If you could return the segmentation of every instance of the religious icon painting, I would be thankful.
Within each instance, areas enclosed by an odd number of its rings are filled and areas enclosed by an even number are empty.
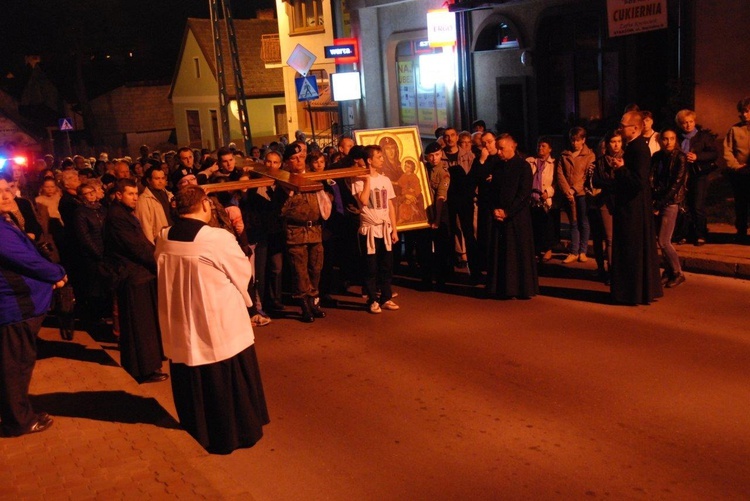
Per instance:
[[[397,228],[399,232],[418,229],[429,228],[427,213],[429,208],[432,204],[432,197],[426,170],[422,160],[421,140],[417,126],[357,130],[353,132],[355,142],[360,145],[379,145],[383,151],[384,162],[383,172],[392,182],[395,192],[395,205],[397,217]]]

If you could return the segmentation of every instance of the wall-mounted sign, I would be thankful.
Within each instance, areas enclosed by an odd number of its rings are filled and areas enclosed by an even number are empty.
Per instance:
[[[331,58],[335,59],[352,57],[356,55],[355,45],[349,44],[348,45],[344,45],[324,46],[325,56],[327,58]]]
[[[357,70],[353,72],[342,72],[329,74],[331,84],[333,101],[340,102],[340,101],[357,100],[361,99],[362,96],[360,82],[360,74]]]
[[[441,9],[428,11],[427,16],[428,37],[429,43],[431,47],[438,47],[455,45],[456,41],[456,17],[455,13],[449,12],[448,9]]]
[[[337,64],[354,64],[359,62],[358,47],[358,38],[339,38],[334,40],[334,45],[336,49],[341,49],[340,55],[329,56],[327,51],[328,47],[326,47],[326,57],[334,57]],[[343,51],[349,50],[353,51],[349,54],[344,54]]]
[[[667,0],[608,0],[607,5],[609,37],[614,37],[667,28],[668,24],[667,17]]]

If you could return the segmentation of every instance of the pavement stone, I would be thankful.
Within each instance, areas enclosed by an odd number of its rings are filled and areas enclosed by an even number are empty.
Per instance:
[[[40,333],[39,356],[30,389],[35,410],[49,412],[54,418],[54,425],[43,433],[0,439],[0,499],[46,500],[75,499],[223,499],[232,494],[243,499],[252,499],[249,493],[236,491],[233,479],[223,476],[220,467],[206,473],[204,464],[209,455],[179,425],[166,409],[171,403],[161,404],[157,399],[172,393],[168,382],[157,385],[138,385],[87,332],[76,331],[73,341],[62,341],[56,328],[44,327]]]

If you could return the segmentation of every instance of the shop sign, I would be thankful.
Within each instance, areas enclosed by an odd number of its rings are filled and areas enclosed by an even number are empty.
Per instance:
[[[430,47],[438,47],[455,45],[456,41],[456,30],[455,13],[450,12],[446,9],[428,11],[427,15],[428,37]]]
[[[621,36],[667,28],[667,0],[607,0],[608,28],[610,37]]]

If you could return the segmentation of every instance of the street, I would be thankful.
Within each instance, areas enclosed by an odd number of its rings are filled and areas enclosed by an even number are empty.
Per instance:
[[[120,461],[136,472],[129,477],[111,476],[106,492],[134,498],[140,484],[140,497],[176,496],[174,488],[164,487],[164,470],[178,482],[191,482],[186,496],[268,500],[313,499],[533,499],[597,497],[655,499],[743,499],[750,488],[750,335],[746,326],[750,281],[690,274],[687,282],[650,306],[609,306],[605,287],[584,277],[584,270],[560,269],[559,278],[541,278],[542,295],[527,301],[481,300],[462,293],[418,292],[398,285],[400,311],[371,315],[357,308],[328,309],[328,317],[308,325],[289,318],[256,330],[256,342],[271,420],[257,446],[225,456],[208,456],[184,431],[142,417],[130,422],[83,409],[60,416],[62,405],[44,396],[44,369],[60,358],[40,359],[30,392],[56,416],[55,426],[44,434],[0,441],[2,494],[30,497],[9,486],[8,469],[17,467],[6,453],[40,442],[54,452],[58,438],[95,420],[103,436],[88,440],[88,450],[115,468]],[[134,382],[125,390],[155,399],[173,415],[169,383],[136,386]],[[57,499],[69,491],[50,482],[45,498]],[[116,452],[117,433],[139,435]],[[65,363],[98,366],[70,352]],[[43,337],[60,341],[55,330],[43,329]],[[86,387],[107,386],[110,382],[88,381]],[[90,496],[99,497],[103,491],[88,485]],[[353,306],[363,300],[339,296]],[[75,472],[96,477],[97,470]],[[78,382],[68,381],[73,393]]]

